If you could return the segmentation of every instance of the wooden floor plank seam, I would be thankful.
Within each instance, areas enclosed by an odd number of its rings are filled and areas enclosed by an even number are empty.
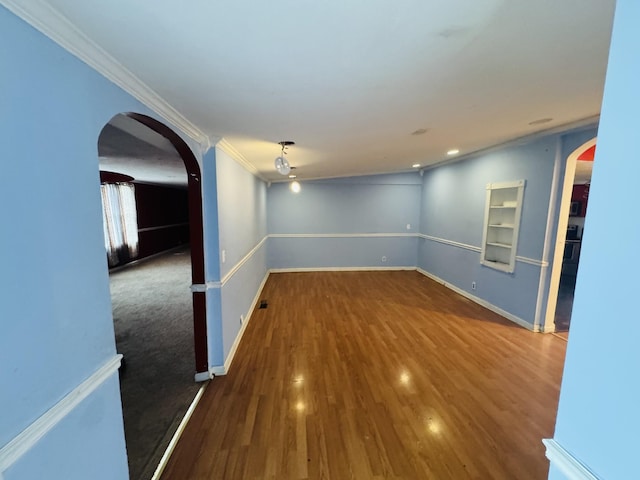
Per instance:
[[[548,468],[541,439],[552,436],[566,344],[561,338],[527,331],[418,273],[385,271],[381,272],[326,272],[280,273],[270,275],[260,298],[268,299],[268,309],[256,309],[236,353],[233,370],[225,377],[216,377],[208,387],[164,472],[163,479],[355,479],[394,478],[417,479],[546,479]]]

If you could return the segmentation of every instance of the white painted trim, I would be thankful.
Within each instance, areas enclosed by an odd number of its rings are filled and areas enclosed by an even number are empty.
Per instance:
[[[481,252],[481,247],[479,247],[450,240],[432,236],[424,234],[419,234],[419,237],[422,238],[439,243],[456,247],[472,251],[479,253]]]
[[[262,238],[262,240],[254,247],[235,265],[227,272],[221,280],[221,285],[224,286],[237,271],[261,248],[269,237],[269,235],[267,235]]]
[[[176,445],[188,423],[206,388],[206,384],[201,386],[179,425],[161,459],[153,475],[151,480],[159,480],[174,450]]]
[[[255,176],[266,182],[268,181],[264,178],[258,169],[251,163],[234,147],[224,138],[222,138],[214,145],[218,147],[228,155],[235,161],[249,172]]]
[[[551,268],[551,276],[549,282],[549,292],[547,300],[546,311],[544,323],[546,331],[548,326],[550,331],[555,330],[555,314],[557,306],[557,300],[562,268],[563,254],[565,244],[567,227],[569,219],[569,213],[576,167],[578,157],[583,151],[597,143],[597,136],[577,147],[567,158],[561,194],[559,199],[560,205],[557,221],[556,239],[545,239],[545,248],[553,249],[553,258]],[[565,161],[561,157],[560,162]]]
[[[560,170],[562,159],[562,142],[559,136],[556,140],[556,145],[552,178],[549,200],[542,258],[545,264],[540,271],[539,282],[536,303],[536,307],[534,319],[534,324],[539,326],[540,330],[545,333],[551,333],[555,332],[555,307],[553,318],[549,322],[549,315],[543,314],[548,307],[550,294],[551,276],[548,269],[549,265],[549,260],[554,242],[551,233],[553,230],[555,220],[555,212],[557,208],[559,197],[557,190],[560,182]],[[555,298],[557,299],[558,290],[555,291]],[[547,300],[545,306],[545,293]]]
[[[421,234],[413,233],[326,233],[304,234],[299,234],[288,233],[284,234],[269,234],[268,237],[273,238],[383,238],[406,237],[417,237]]]
[[[196,383],[204,382],[212,379],[214,375],[213,374],[210,370],[203,372],[199,372],[195,374],[194,379]]]
[[[553,439],[543,439],[542,442],[546,448],[545,454],[553,466],[562,472],[568,480],[599,480],[599,477],[594,474],[591,470],[556,441]]]
[[[12,12],[112,82],[163,117],[199,143],[205,150],[210,147],[211,142],[208,136],[114,58],[87,36],[58,11],[45,1],[41,0],[33,0],[26,2],[18,0],[0,0],[0,3]]]
[[[226,375],[226,371],[224,365],[217,365],[219,366],[214,366],[209,368],[209,372],[211,377],[218,376],[222,376]]]
[[[519,262],[545,268],[548,267],[548,262],[541,260],[520,256],[516,256],[516,261]]]
[[[427,165],[422,168],[423,171],[431,170],[441,166],[459,162],[485,155],[508,148],[519,146],[525,143],[529,143],[555,134],[564,134],[588,129],[597,126],[600,116],[595,115],[575,122],[568,123],[520,137],[516,138],[481,149],[462,154],[456,157],[444,159],[442,161]]]
[[[122,355],[118,354],[109,360],[101,367],[64,397],[1,449],[0,450],[0,473],[5,471],[31,449],[49,432],[81,403],[85,399],[89,396],[117,371],[121,363]]]
[[[254,310],[257,304],[270,273],[271,272],[267,271],[245,316],[243,323],[225,360],[224,367],[225,376],[229,371],[237,349]]]
[[[395,266],[383,267],[374,266],[372,267],[368,266],[366,267],[313,267],[291,268],[274,268],[270,269],[270,273],[292,273],[315,272],[338,272],[361,271],[415,271],[417,267],[411,266]]]
[[[428,272],[420,268],[416,268],[418,272],[437,282],[476,303],[494,312],[531,331],[535,332],[539,331],[536,326],[484,300],[465,291],[454,285],[447,282],[439,277]]]
[[[479,253],[481,252],[481,247],[479,247],[454,241],[432,236],[424,234],[417,234],[418,237],[422,238],[439,243],[456,247]],[[516,256],[516,261],[523,263],[530,264],[535,266],[544,267],[548,266],[548,262],[544,261],[521,256]]]
[[[218,289],[222,287],[222,283],[218,281],[209,281],[204,284],[192,284],[190,288],[193,293],[203,293],[207,291],[208,290],[214,289]]]

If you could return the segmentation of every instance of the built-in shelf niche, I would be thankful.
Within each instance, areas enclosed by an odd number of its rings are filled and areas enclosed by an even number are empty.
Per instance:
[[[481,255],[481,263],[486,266],[510,273],[514,272],[523,195],[525,180],[487,184],[484,227]]]

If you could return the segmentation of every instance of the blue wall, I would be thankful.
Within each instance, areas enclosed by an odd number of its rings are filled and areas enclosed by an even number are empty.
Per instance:
[[[638,474],[637,458],[638,436],[640,429],[640,379],[637,372],[640,361],[640,327],[637,302],[637,272],[640,267],[640,250],[637,245],[640,229],[638,222],[630,220],[637,198],[637,183],[640,176],[640,165],[636,155],[640,105],[637,80],[640,75],[640,58],[636,53],[640,48],[640,31],[637,27],[637,20],[640,16],[640,4],[634,0],[618,0],[616,9],[596,155],[589,198],[589,204],[576,287],[569,340],[554,439],[559,445],[602,479],[636,478]],[[555,468],[549,477],[555,479],[566,478]]]
[[[0,213],[6,228],[0,238],[1,288],[0,295],[0,449],[116,356],[109,287],[102,228],[97,143],[101,129],[116,113],[132,111],[154,116],[149,110],[116,86],[0,6],[0,63],[2,70],[0,77],[0,139],[3,174],[0,178]],[[29,478],[50,459],[46,476],[50,478],[80,479],[93,478],[128,478],[117,374],[114,370],[112,379],[105,382],[5,473],[6,480]]]
[[[225,260],[220,252],[221,292],[221,329],[222,333],[221,356],[215,359],[211,366],[218,367],[230,361],[230,356],[241,329],[240,316],[248,320],[254,300],[267,273],[266,252],[267,218],[266,184],[249,172],[220,148],[216,147],[215,156],[217,183],[219,230],[219,250],[225,252]]]
[[[316,268],[384,267],[415,267],[416,262],[421,183],[421,179],[417,172],[403,174],[367,176],[303,182],[301,192],[297,194],[290,191],[288,183],[272,184],[268,191],[269,268],[276,269]],[[387,257],[386,262],[381,261],[383,256]]]
[[[516,317],[531,328],[535,328],[536,313],[541,275],[548,282],[550,277],[543,254],[552,189],[559,195],[562,184],[553,185],[554,168],[559,168],[563,175],[566,159],[561,152],[570,148],[574,149],[595,135],[595,127],[590,127],[573,132],[553,134],[530,140],[525,140],[480,154],[472,155],[458,162],[445,164],[425,171],[421,204],[421,233],[428,237],[420,240],[418,259],[418,267],[461,290],[465,291]],[[480,259],[485,203],[486,183],[526,180],[523,203],[515,271],[510,274],[481,265]],[[542,305],[546,305],[548,290],[543,292]],[[472,282],[476,282],[476,290],[472,290]],[[555,212],[556,223],[559,214]]]

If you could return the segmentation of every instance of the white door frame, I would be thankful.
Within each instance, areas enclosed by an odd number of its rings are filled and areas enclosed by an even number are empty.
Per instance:
[[[573,186],[575,178],[576,163],[580,155],[589,148],[596,145],[597,137],[586,142],[572,152],[567,158],[558,221],[553,259],[551,267],[551,274],[543,332],[555,332],[555,317],[565,244]]]

